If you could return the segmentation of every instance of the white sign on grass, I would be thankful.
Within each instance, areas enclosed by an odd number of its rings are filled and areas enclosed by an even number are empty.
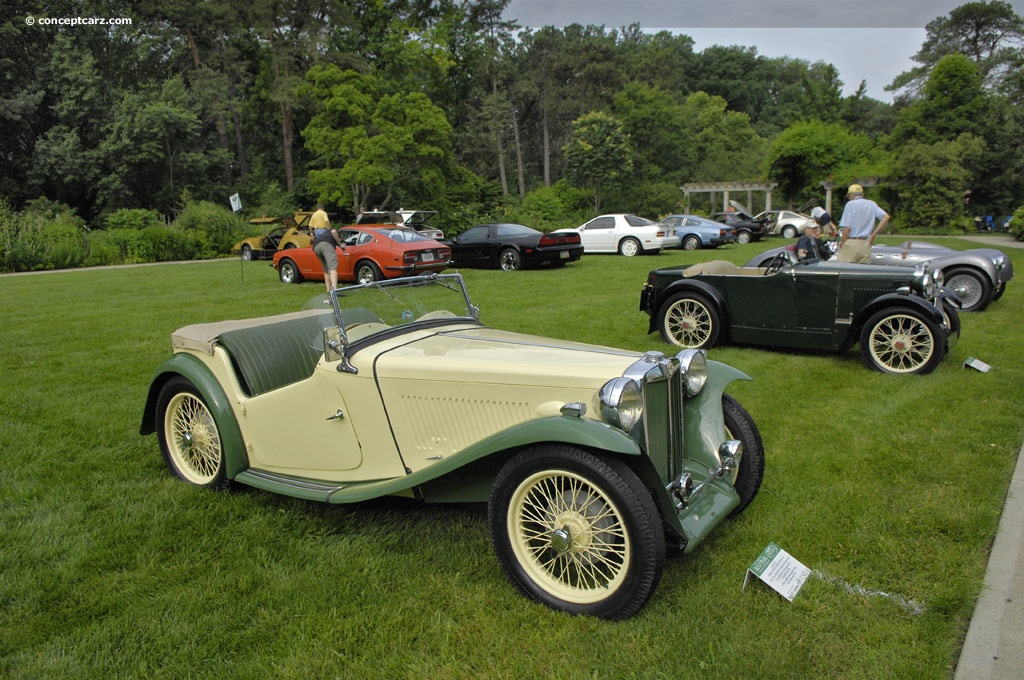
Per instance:
[[[242,208],[240,196],[237,192],[229,197],[231,207],[234,212],[239,212]]]
[[[744,589],[752,574],[778,592],[789,601],[793,600],[803,585],[810,573],[810,569],[802,564],[773,542],[771,542],[748,569],[744,581]]]

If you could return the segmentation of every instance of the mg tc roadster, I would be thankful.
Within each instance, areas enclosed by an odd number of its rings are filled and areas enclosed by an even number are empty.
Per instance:
[[[429,502],[486,502],[492,546],[511,582],[528,598],[565,612],[614,619],[628,618],[644,607],[660,579],[667,543],[691,552],[720,522],[744,509],[757,494],[765,466],[764,446],[754,419],[724,390],[733,381],[750,379],[738,370],[708,359],[702,350],[641,353],[497,330],[483,324],[459,274],[438,274],[349,286],[316,296],[302,311],[277,316],[185,326],[172,334],[173,354],[153,374],[142,419],[141,434],[156,433],[164,459],[173,475],[200,487],[221,488],[233,483],[326,503],[351,503],[388,495],[410,497]]]

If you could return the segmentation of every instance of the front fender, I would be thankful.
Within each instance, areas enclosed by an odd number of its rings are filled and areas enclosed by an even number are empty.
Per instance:
[[[854,319],[852,329],[852,337],[857,338],[867,320],[878,311],[887,307],[901,307],[914,309],[941,326],[946,326],[942,311],[927,300],[918,296],[898,293],[888,293],[873,300],[862,308]]]
[[[729,365],[708,360],[708,378],[704,388],[698,395],[688,400],[684,407],[685,457],[697,460],[711,467],[717,467],[719,462],[717,454],[720,445],[728,438],[725,425],[722,407],[722,398],[728,385],[738,380],[753,381],[748,375]]]
[[[182,376],[188,380],[197,388],[215,419],[220,436],[226,464],[226,476],[230,479],[249,467],[244,442],[229,399],[223,389],[210,370],[198,359],[188,354],[179,353],[174,355],[161,364],[154,373],[152,377],[140,427],[140,435],[153,434],[160,425],[157,421],[157,403],[160,391],[167,382],[175,376]]]

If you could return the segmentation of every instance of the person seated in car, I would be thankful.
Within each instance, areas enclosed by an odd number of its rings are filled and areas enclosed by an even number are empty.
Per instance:
[[[816,259],[828,259],[829,255],[826,245],[820,238],[822,229],[820,225],[816,224],[807,228],[798,241],[797,246],[797,254],[800,261]]]

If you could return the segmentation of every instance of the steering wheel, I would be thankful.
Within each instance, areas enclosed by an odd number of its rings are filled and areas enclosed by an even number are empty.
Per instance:
[[[789,259],[785,252],[780,252],[773,256],[772,258],[765,267],[764,276],[768,276],[773,275],[779,272],[785,264],[789,263]]]

